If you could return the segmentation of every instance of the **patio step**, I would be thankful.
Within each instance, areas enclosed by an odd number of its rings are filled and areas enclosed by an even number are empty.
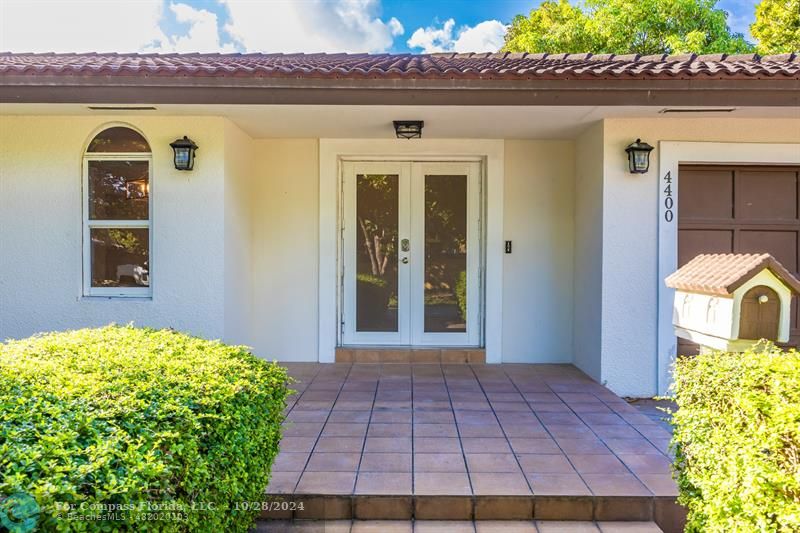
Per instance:
[[[370,495],[364,494],[352,495],[274,494],[266,497],[271,509],[262,512],[262,519],[267,522],[274,520],[425,520],[470,521],[517,520],[625,522],[655,522],[664,533],[676,533],[682,531],[686,512],[675,503],[675,497],[651,496],[572,496],[568,495],[510,496],[416,496],[381,494]]]
[[[663,533],[655,522],[581,521],[553,521],[533,520],[517,521],[513,520],[493,521],[428,521],[424,520],[392,521],[351,520],[319,521],[306,520],[276,521],[263,521],[257,524],[255,533],[292,533],[297,532],[310,533],[314,532],[325,533],[363,533],[367,532],[396,533],[495,533],[503,532],[518,533]]]
[[[479,348],[407,348],[365,347],[337,347],[334,360],[338,363],[407,363],[450,364],[478,364],[486,362],[485,349]]]

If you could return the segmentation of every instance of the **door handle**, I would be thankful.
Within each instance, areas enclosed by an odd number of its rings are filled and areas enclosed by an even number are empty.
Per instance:
[[[401,260],[402,263],[404,264],[408,264],[409,260],[408,261],[408,257],[403,257]]]

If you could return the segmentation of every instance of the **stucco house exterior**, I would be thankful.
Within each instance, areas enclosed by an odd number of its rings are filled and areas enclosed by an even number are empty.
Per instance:
[[[118,322],[180,329],[202,336],[252,346],[255,354],[278,361],[332,361],[378,350],[397,358],[431,355],[510,363],[571,363],[622,396],[650,396],[667,390],[670,363],[679,349],[672,326],[673,294],[662,280],[698,253],[769,252],[795,275],[800,269],[800,56],[623,56],[580,54],[266,55],[6,54],[0,54],[0,338],[20,338],[37,332]],[[625,148],[638,138],[653,146],[647,173],[631,173]],[[171,143],[186,136],[198,145],[193,170],[177,170]],[[420,138],[397,138],[393,121],[424,121]],[[796,301],[791,336],[800,341]]]

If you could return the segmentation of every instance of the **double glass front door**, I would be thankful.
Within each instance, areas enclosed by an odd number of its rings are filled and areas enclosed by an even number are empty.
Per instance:
[[[346,345],[403,345],[476,346],[480,344],[480,164],[476,162],[435,163],[413,162],[345,162],[343,166],[343,242],[342,343]]]

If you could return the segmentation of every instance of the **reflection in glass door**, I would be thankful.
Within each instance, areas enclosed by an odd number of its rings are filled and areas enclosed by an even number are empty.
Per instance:
[[[480,168],[478,163],[347,162],[343,166],[343,189],[342,344],[480,346]]]

